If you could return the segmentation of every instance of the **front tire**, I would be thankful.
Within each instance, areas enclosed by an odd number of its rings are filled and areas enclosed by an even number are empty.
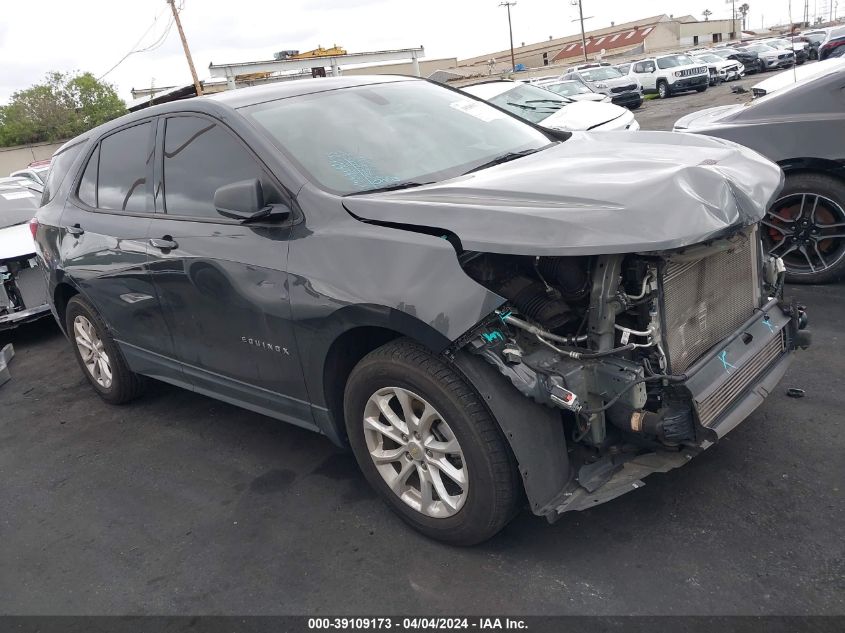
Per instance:
[[[361,469],[369,483],[404,521],[431,538],[457,545],[473,545],[488,539],[502,529],[516,513],[522,497],[522,490],[513,456],[498,425],[475,390],[459,372],[423,347],[406,339],[399,339],[371,352],[352,371],[345,389],[344,410],[349,442]]]
[[[786,280],[792,283],[827,283],[838,279],[845,271],[845,182],[821,173],[797,173],[787,176],[785,187],[779,197],[772,205],[762,223],[764,243],[771,254],[783,258],[786,268]]]
[[[666,81],[659,81],[657,84],[658,95],[660,99],[665,99],[672,95],[671,94],[669,87]]]
[[[130,370],[123,356],[105,324],[92,305],[77,294],[67,304],[65,314],[65,323],[66,331],[73,344],[76,359],[89,382],[102,399],[112,404],[123,404],[138,397],[142,392],[145,385],[143,378]]]

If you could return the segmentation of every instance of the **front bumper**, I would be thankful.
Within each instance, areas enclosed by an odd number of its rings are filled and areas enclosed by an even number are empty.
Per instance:
[[[25,323],[33,321],[46,316],[50,314],[50,307],[47,303],[43,305],[0,316],[0,331],[14,328]]]
[[[709,84],[710,80],[710,75],[709,74],[704,74],[690,77],[686,77],[677,79],[671,84],[669,86],[670,91],[674,92],[684,90],[692,90]]]
[[[795,347],[799,320],[780,307],[777,300],[772,300],[727,339],[700,359],[686,372],[689,378],[684,384],[692,396],[699,438],[694,445],[680,446],[678,450],[661,450],[638,455],[609,455],[596,462],[582,466],[574,479],[553,501],[535,512],[553,522],[564,512],[590,508],[645,485],[641,478],[656,472],[665,472],[681,466],[709,447],[748,417],[775,388],[790,364]]]
[[[640,91],[635,90],[625,93],[609,95],[613,104],[625,107],[633,105],[641,105],[643,97]]]

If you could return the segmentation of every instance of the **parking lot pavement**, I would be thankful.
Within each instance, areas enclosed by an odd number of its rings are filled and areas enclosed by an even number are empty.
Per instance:
[[[750,90],[752,86],[773,73],[768,73],[761,75],[754,75],[739,81],[734,81],[710,87],[703,93],[692,92],[684,93],[665,99],[648,99],[640,109],[633,111],[643,130],[660,130],[671,131],[675,122],[683,116],[691,112],[706,108],[737,103],[744,103],[751,100],[751,94]],[[732,93],[733,86],[744,86],[748,92],[740,94]]]
[[[63,336],[49,319],[0,336],[0,344],[13,341],[12,380],[0,389],[0,612],[8,614],[205,614],[402,613],[626,614],[845,614],[845,543],[842,538],[845,431],[841,421],[845,400],[841,316],[845,311],[845,285],[788,289],[808,306],[816,340],[813,350],[798,355],[780,387],[754,415],[718,444],[681,469],[648,477],[644,488],[586,512],[567,514],[553,526],[525,512],[492,541],[468,550],[433,543],[404,526],[369,490],[350,456],[317,435],[157,382],[141,400],[120,408],[103,403],[87,385]],[[789,399],[784,392],[792,385],[807,390],[804,399]]]

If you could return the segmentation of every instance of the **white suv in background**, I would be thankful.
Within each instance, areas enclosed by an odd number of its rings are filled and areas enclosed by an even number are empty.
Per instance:
[[[709,70],[707,66],[696,62],[685,54],[669,54],[644,59],[634,62],[631,66],[629,73],[638,78],[645,92],[657,92],[661,99],[682,91],[695,90],[702,92],[706,90],[710,82]]]

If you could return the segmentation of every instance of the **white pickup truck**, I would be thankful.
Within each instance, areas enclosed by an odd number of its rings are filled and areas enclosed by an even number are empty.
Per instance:
[[[709,84],[709,70],[707,66],[693,61],[687,54],[669,54],[644,59],[634,62],[631,66],[629,74],[636,76],[639,80],[643,88],[643,92],[652,93],[657,92],[660,98],[666,98],[676,93],[691,90],[702,92],[706,90]]]

